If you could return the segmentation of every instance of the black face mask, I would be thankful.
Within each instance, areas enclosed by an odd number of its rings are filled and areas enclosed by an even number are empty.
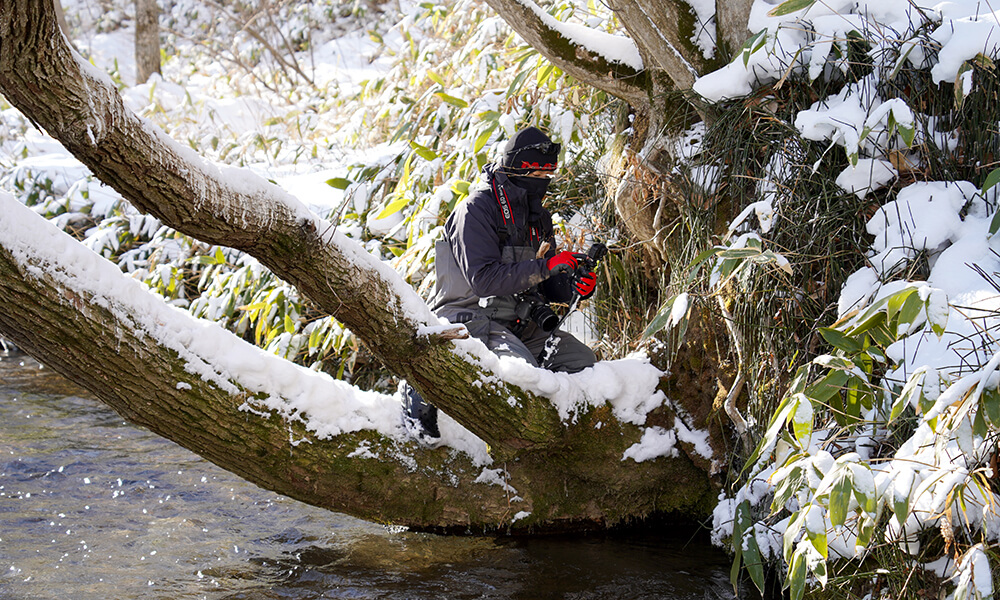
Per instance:
[[[526,190],[529,200],[540,201],[547,191],[548,186],[551,181],[547,178],[543,178],[519,176],[513,176],[510,179],[513,184],[520,188]]]

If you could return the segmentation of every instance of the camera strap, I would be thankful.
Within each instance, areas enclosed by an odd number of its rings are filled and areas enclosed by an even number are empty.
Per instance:
[[[504,245],[512,232],[516,231],[511,206],[505,190],[493,180],[492,184],[494,196],[500,207],[501,215],[503,222],[498,229],[500,237],[500,247]]]
[[[503,222],[498,228],[498,232],[500,239],[500,245],[502,248],[510,237],[517,237],[517,231],[514,219],[512,207],[504,187],[493,180],[491,183],[493,190],[494,196],[500,208],[501,215]],[[538,228],[534,225],[530,225],[527,234],[527,243],[536,248],[541,242],[541,234]],[[519,239],[517,245],[524,244]]]

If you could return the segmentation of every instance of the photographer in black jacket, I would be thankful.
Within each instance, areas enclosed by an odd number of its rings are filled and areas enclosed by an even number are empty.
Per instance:
[[[465,325],[471,335],[481,340],[496,354],[523,358],[527,363],[555,371],[578,372],[595,364],[595,352],[570,334],[552,330],[558,319],[549,307],[549,302],[569,303],[576,292],[582,300],[591,296],[597,284],[596,274],[577,264],[587,265],[586,256],[566,251],[556,253],[551,214],[542,204],[550,181],[555,175],[560,147],[538,129],[531,127],[519,131],[508,141],[498,162],[485,166],[480,180],[446,220],[444,238],[436,243],[436,288],[432,306],[437,315]],[[436,408],[424,402],[411,386],[405,389],[409,416],[423,427],[423,435],[439,438]]]
[[[570,334],[557,330],[553,337],[554,348],[544,353],[544,346],[557,319],[548,306],[549,302],[570,302],[575,289],[583,299],[593,295],[597,276],[592,272],[575,276],[581,256],[568,251],[556,252],[551,215],[542,204],[548,185],[556,170],[560,147],[537,128],[531,127],[519,131],[508,141],[499,162],[485,166],[480,182],[455,209],[446,222],[444,239],[436,245],[437,285],[433,306],[437,314],[452,321],[465,323],[471,335],[480,339],[496,354],[519,356],[531,364],[555,371],[577,372],[593,365],[596,359],[592,350]]]

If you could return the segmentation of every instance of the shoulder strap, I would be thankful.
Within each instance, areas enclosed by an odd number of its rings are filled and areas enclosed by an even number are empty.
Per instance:
[[[502,186],[498,186],[494,179],[491,183],[493,190],[494,196],[500,207],[501,216],[503,221],[498,230],[501,248],[507,241],[512,231],[516,231],[511,207],[506,192]]]

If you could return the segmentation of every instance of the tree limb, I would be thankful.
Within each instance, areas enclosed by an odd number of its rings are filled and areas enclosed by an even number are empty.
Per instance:
[[[349,457],[364,440],[385,456],[397,451],[399,443],[369,430],[316,441],[296,418],[252,415],[240,410],[254,390],[207,382],[185,370],[187,363],[172,349],[150,341],[127,315],[109,313],[105,300],[58,284],[45,272],[67,266],[18,261],[14,249],[0,245],[0,332],[56,370],[88,388],[130,420],[143,424],[253,482],[310,503],[367,518],[430,526],[498,527],[516,521],[519,528],[568,524],[606,524],[668,510],[706,511],[715,497],[705,472],[685,457],[638,462],[621,458],[643,435],[645,429],[619,420],[606,402],[587,407],[566,424],[547,398],[499,380],[498,359],[476,340],[445,341],[417,333],[439,324],[419,298],[392,270],[306,210],[278,188],[243,171],[214,168],[127,110],[110,79],[77,57],[58,30],[50,0],[8,0],[0,4],[0,88],[9,102],[58,140],[105,183],[114,188],[139,209],[204,242],[237,248],[250,254],[350,328],[395,373],[410,380],[426,398],[491,446],[502,485],[475,485],[478,475],[468,460],[447,449],[413,451],[381,462]],[[668,428],[675,415],[663,405],[648,416]],[[559,374],[559,385],[577,385],[578,376]],[[596,365],[593,372],[613,376],[609,366]],[[307,436],[312,443],[292,443]]]
[[[128,110],[110,80],[76,55],[58,31],[51,2],[40,0],[15,0],[0,6],[0,87],[8,101],[59,141],[100,179],[118,191],[138,209],[153,215],[169,226],[208,243],[237,248],[253,256],[347,326],[364,341],[390,370],[411,382],[424,396],[489,444],[498,453],[554,443],[564,429],[551,402],[506,382],[465,354],[456,353],[452,345],[432,344],[416,333],[420,326],[437,323],[421,299],[390,270],[328,224],[315,217],[279,188],[244,171],[206,165],[199,156],[176,143]]]
[[[35,230],[17,236],[17,211],[42,221],[9,195],[0,194],[0,212],[10,220],[0,222],[0,332],[44,363],[88,389],[124,417],[187,448],[258,485],[314,505],[371,520],[436,530],[487,531],[501,527],[532,528],[595,527],[662,511],[682,509],[704,512],[714,495],[704,472],[684,457],[637,463],[620,457],[642,434],[636,427],[622,425],[605,405],[581,416],[562,439],[563,447],[522,451],[516,458],[485,470],[468,457],[449,448],[430,449],[369,429],[321,437],[304,414],[287,414],[275,407],[285,400],[270,384],[264,392],[211,363],[214,357],[200,355],[195,341],[204,324],[143,291],[134,299],[138,286],[110,264],[44,222],[56,238]],[[288,368],[287,361],[266,354],[232,335],[218,331],[228,343],[217,351],[236,354],[251,348],[269,374],[277,362]],[[187,319],[187,339],[157,334],[156,327]],[[87,255],[91,262],[70,261],[54,269],[53,262],[80,254]],[[661,412],[657,418],[670,421],[674,415]],[[333,390],[327,402],[341,401]]]
[[[539,51],[547,60],[578,80],[624,100],[637,107],[646,107],[649,103],[649,81],[645,73],[619,63],[612,63],[594,51],[576,43],[547,25],[533,8],[533,0],[486,0],[488,5],[492,8],[530,45]]]

